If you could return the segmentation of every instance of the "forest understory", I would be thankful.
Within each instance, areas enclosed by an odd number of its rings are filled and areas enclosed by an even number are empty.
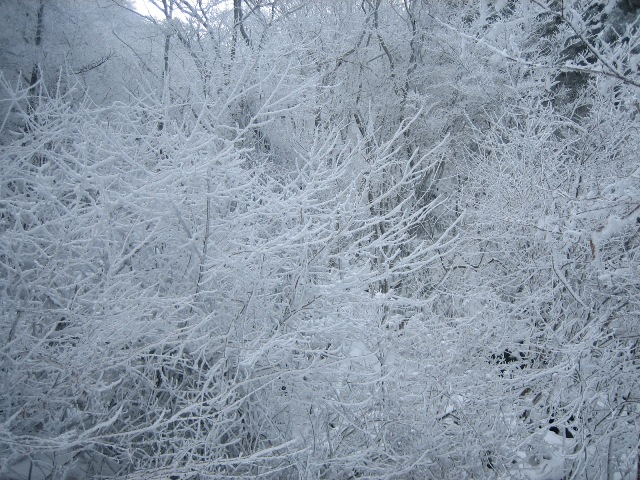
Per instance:
[[[9,480],[82,479],[406,479],[637,480],[640,475],[640,4],[639,0],[146,0],[146,10],[129,0],[0,0],[0,478]]]

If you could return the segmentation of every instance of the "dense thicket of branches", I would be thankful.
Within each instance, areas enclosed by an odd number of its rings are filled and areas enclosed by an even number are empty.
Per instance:
[[[636,479],[640,454],[640,165],[639,104],[640,6],[636,1],[382,1],[233,1],[149,0],[154,16],[141,16],[126,0],[6,0],[0,26],[0,478],[65,478],[408,478]]]

